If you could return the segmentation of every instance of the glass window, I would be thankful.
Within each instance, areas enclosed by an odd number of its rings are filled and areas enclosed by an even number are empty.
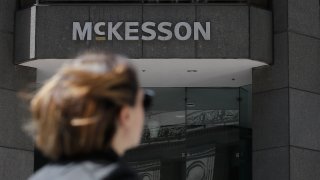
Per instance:
[[[232,180],[251,179],[251,85],[235,88],[152,88],[156,93],[156,97],[152,110],[146,114],[145,129],[141,146],[128,152],[126,158],[130,165],[139,172],[141,179],[164,180],[178,180],[182,179],[193,180],[199,180],[203,179],[210,180]]]

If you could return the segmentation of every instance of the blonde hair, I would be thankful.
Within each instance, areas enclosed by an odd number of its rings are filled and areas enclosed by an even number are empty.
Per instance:
[[[34,128],[34,138],[37,148],[46,156],[52,159],[58,159],[62,157],[70,157],[101,150],[107,148],[116,129],[116,120],[122,106],[127,105],[134,106],[139,85],[135,70],[126,59],[116,54],[87,53],[61,67],[58,72],[43,85],[31,100],[30,105],[30,109],[32,117],[32,125]]]

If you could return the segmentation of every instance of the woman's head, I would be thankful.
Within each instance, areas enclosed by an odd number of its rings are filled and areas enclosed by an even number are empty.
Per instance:
[[[144,100],[143,91],[140,87],[135,70],[124,57],[115,54],[91,53],[87,53],[66,64],[51,78],[43,85],[31,100],[30,108],[32,116],[32,123],[35,130],[34,135],[36,146],[47,156],[52,159],[75,156],[105,149],[110,145],[121,153],[128,149],[136,146],[139,144],[143,127],[144,115],[143,98]]]

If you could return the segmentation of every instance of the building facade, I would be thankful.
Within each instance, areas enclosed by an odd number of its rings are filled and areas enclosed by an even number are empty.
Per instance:
[[[320,110],[320,28],[320,0],[259,0],[217,1],[213,0],[199,1],[194,0],[156,1],[110,1],[82,0],[76,1],[46,0],[0,0],[0,59],[2,74],[0,78],[0,109],[1,113],[0,140],[0,179],[25,179],[35,170],[41,167],[45,161],[35,149],[31,140],[22,130],[22,124],[29,117],[26,107],[16,95],[21,89],[28,87],[35,88],[51,76],[60,64],[73,58],[81,51],[89,49],[112,49],[126,54],[137,67],[144,87],[153,88],[158,95],[152,111],[147,114],[146,124],[141,146],[129,152],[126,158],[143,179],[183,179],[232,180],[245,179],[262,180],[317,179],[320,175]]]

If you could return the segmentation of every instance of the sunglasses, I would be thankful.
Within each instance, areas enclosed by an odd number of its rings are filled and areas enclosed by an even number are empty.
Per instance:
[[[155,96],[155,92],[153,90],[149,89],[144,89],[144,97],[143,104],[145,111],[151,110],[150,109],[152,105],[154,96]]]

